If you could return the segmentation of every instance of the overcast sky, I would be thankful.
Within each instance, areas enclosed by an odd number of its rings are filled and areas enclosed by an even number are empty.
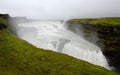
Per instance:
[[[0,0],[0,13],[8,13],[12,16],[25,16],[29,18],[38,19],[66,19],[73,18],[90,17],[120,17],[120,0]]]

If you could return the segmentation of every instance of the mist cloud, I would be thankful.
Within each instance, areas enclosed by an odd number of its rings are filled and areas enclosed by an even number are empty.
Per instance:
[[[120,0],[0,0],[0,13],[8,13],[12,16],[25,16],[29,18],[38,19],[66,19],[73,18],[90,17],[120,17]]]

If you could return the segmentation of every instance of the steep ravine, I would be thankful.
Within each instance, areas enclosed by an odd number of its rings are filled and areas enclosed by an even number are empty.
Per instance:
[[[81,36],[79,33],[79,30],[81,30],[81,27],[83,31],[82,36],[88,40],[89,41],[98,45],[102,50],[104,54],[108,59],[109,63],[110,66],[114,66],[117,72],[120,72],[120,63],[119,65],[120,61],[120,18],[111,18],[113,19],[109,18],[106,19],[102,18],[104,19],[94,19],[96,20],[88,19],[82,19],[70,20],[68,23],[69,27],[68,28],[75,33]],[[77,29],[75,28],[76,26],[77,28]],[[102,20],[102,23],[101,21]],[[114,22],[111,22],[112,21]]]
[[[10,31],[8,27],[9,25],[8,20],[2,17],[6,15],[0,15],[1,20],[0,21],[0,75],[75,75],[73,74],[78,75],[116,75],[116,74],[102,67],[91,64],[85,61],[80,60],[72,57],[65,54],[59,53],[53,51],[41,49],[42,48],[37,48],[34,46],[23,40],[22,40],[15,35],[11,32]]]

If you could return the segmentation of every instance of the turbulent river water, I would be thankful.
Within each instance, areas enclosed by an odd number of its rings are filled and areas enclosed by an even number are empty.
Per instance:
[[[72,30],[67,29],[67,25],[59,21],[39,21],[37,22],[36,22],[20,24],[17,27],[17,34],[20,38],[25,40],[37,47],[45,49],[47,49],[59,52],[64,53],[77,58],[80,59],[84,60],[96,65],[102,66],[108,69],[110,69],[106,60],[106,59],[102,53],[100,49],[100,48],[93,44],[87,41],[83,38],[76,34],[71,31]]]

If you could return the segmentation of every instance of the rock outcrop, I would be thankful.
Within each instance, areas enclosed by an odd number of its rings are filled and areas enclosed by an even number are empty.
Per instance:
[[[9,17],[9,15],[7,14],[0,14],[0,29],[4,29],[7,28]]]
[[[114,66],[119,73],[120,71],[120,63],[119,65],[120,59],[120,18],[105,18],[101,19],[83,19],[85,20],[81,19],[71,20],[67,23],[69,23],[69,27],[72,28],[74,27],[72,26],[76,26],[80,25],[82,28],[84,35],[83,37],[89,41],[93,43],[98,45],[102,50],[104,54],[108,59],[108,61],[110,65],[110,66]]]

